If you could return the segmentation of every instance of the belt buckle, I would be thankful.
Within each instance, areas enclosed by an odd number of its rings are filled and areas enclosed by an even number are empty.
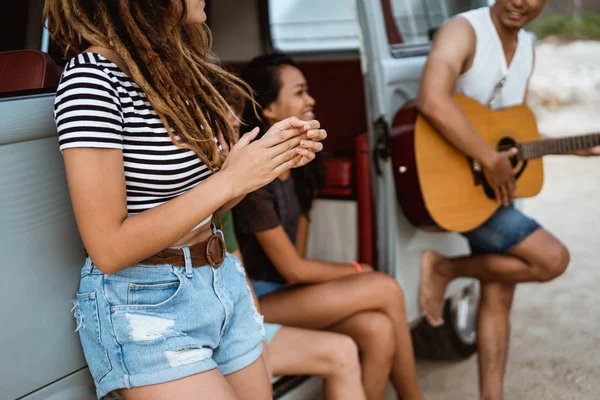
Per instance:
[[[206,243],[205,253],[207,261],[211,267],[216,268],[220,267],[223,263],[225,258],[226,248],[225,243],[221,235],[217,233],[213,233],[208,239]],[[216,243],[220,249],[220,254],[214,254],[211,250],[211,246]]]

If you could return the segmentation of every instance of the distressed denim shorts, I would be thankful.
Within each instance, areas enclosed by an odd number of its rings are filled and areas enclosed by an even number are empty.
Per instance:
[[[286,287],[287,285],[283,283],[266,281],[258,280],[251,279],[250,281],[252,285],[256,295],[259,298],[267,294],[278,290]]]
[[[286,284],[275,282],[256,280],[250,280],[256,295],[259,298],[267,294],[272,292],[283,288],[287,286]],[[277,332],[281,329],[281,324],[267,323],[265,325],[265,339],[267,343],[270,343]]]
[[[96,386],[98,399],[117,389],[136,387],[167,382],[216,368],[225,376],[254,363],[261,355],[264,330],[261,316],[257,312],[245,279],[245,272],[235,256],[227,254],[224,263],[218,269],[207,266],[193,269],[189,261],[187,267],[177,267],[170,265],[135,265],[111,275],[104,274],[95,267],[88,257],[82,269],[80,285],[73,309],[85,357]]]
[[[491,253],[506,254],[508,251],[521,242],[535,231],[540,228],[540,224],[536,221],[525,215],[512,204],[500,207],[485,223],[471,231],[463,233],[470,243],[471,249],[474,254],[482,254]]]

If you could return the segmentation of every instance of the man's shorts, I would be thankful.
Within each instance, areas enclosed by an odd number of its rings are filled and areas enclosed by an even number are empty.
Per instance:
[[[505,254],[535,231],[541,227],[539,223],[525,215],[512,204],[500,207],[485,223],[471,231],[463,233],[470,243],[472,253],[477,254],[486,254],[490,253]]]

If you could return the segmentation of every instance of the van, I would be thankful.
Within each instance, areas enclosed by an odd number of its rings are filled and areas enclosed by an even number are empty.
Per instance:
[[[487,0],[326,0],[207,0],[208,23],[213,31],[215,52],[229,69],[236,71],[254,56],[278,49],[292,55],[308,79],[312,96],[317,99],[317,116],[330,135],[325,142],[325,184],[314,206],[308,251],[310,257],[343,262],[353,259],[369,263],[398,280],[406,294],[409,321],[417,356],[433,359],[460,360],[475,353],[475,319],[478,301],[478,283],[465,279],[456,281],[448,288],[444,328],[433,329],[421,318],[418,305],[419,257],[428,247],[453,256],[470,252],[465,240],[457,234],[428,231],[414,227],[403,213],[396,199],[390,143],[395,132],[414,123],[401,106],[416,97],[420,76],[435,30],[448,16],[487,4]],[[73,216],[52,111],[56,87],[64,61],[40,24],[43,0],[16,1],[1,16],[17,29],[0,37],[0,200],[0,264],[4,274],[0,284],[0,319],[2,323],[0,357],[0,399],[52,400],[91,399],[96,395],[81,349],[70,310],[78,285],[78,272],[84,259],[84,251]],[[318,398],[322,383],[314,377],[282,377],[273,380],[274,398],[292,400]]]

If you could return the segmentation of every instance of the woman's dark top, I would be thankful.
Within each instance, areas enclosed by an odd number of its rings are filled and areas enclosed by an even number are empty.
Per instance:
[[[285,283],[285,279],[281,276],[264,252],[253,233],[271,229],[281,225],[294,245],[296,241],[298,222],[301,213],[301,209],[296,192],[293,178],[291,176],[286,181],[276,179],[266,186],[247,195],[234,209],[234,217],[237,236],[248,276],[252,279],[274,282]]]

